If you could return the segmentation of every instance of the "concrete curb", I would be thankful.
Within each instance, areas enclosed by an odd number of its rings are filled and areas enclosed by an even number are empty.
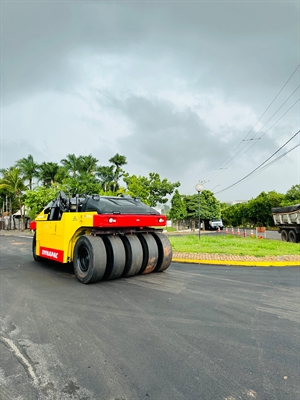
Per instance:
[[[215,260],[199,259],[190,259],[172,258],[172,262],[185,263],[201,264],[220,265],[232,266],[249,267],[286,267],[293,266],[300,267],[300,261],[233,261],[222,259]]]

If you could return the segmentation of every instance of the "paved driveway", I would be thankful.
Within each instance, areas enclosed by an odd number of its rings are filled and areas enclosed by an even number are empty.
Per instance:
[[[246,268],[180,264],[172,263],[169,269],[162,273],[88,285],[78,283],[69,266],[61,266],[51,263],[35,263],[31,257],[31,238],[0,237],[0,294],[1,298],[0,319],[0,400],[63,399],[129,400],[142,399],[168,400],[173,399],[235,400],[240,399],[300,399],[299,367],[300,347],[299,337],[300,299],[299,294],[300,268]]]

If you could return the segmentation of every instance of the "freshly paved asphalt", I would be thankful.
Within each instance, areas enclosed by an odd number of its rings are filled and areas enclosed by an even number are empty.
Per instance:
[[[87,285],[80,284],[76,279],[70,266],[62,266],[50,262],[36,263],[31,259],[31,238],[0,236],[0,301],[0,400],[63,399],[127,400],[144,399],[167,400],[172,399],[235,400],[240,399],[287,400],[300,398],[300,267],[274,268],[244,268],[172,263],[166,272]]]

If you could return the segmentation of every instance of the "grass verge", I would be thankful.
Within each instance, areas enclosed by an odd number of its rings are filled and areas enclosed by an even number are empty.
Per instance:
[[[254,256],[258,257],[271,256],[296,255],[300,256],[300,243],[292,243],[273,240],[260,239],[248,237],[237,237],[232,235],[220,236],[202,236],[200,240],[197,236],[193,235],[181,236],[171,236],[170,234],[169,239],[172,245],[174,252],[201,253],[231,254],[245,256]]]

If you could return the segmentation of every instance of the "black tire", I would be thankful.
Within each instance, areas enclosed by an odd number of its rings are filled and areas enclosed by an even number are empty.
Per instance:
[[[103,237],[106,249],[107,255],[107,266],[106,271],[104,277],[107,280],[116,279],[122,276],[125,267],[126,259],[125,249],[122,240],[117,236],[109,235]]]
[[[84,235],[77,240],[74,250],[73,264],[74,268],[74,272],[78,280],[82,283],[86,284],[96,282],[101,280],[105,273],[107,261],[107,256],[105,246],[101,237],[96,237]]]
[[[290,241],[289,240],[288,232],[286,230],[282,230],[281,233],[281,240],[286,242]]]
[[[141,242],[141,243],[143,250],[143,260],[142,267],[139,273],[146,274],[153,272],[156,268],[159,256],[158,247],[156,242],[154,238],[151,234],[138,234],[138,237]]]
[[[128,277],[136,275],[140,272],[143,262],[143,249],[140,241],[136,235],[125,235],[120,237],[123,242],[125,250],[126,256],[126,263],[122,277]]]
[[[152,233],[153,236],[157,244],[159,252],[159,256],[157,264],[154,271],[156,272],[160,272],[165,270],[170,266],[172,259],[172,247],[170,242],[167,236],[162,233],[157,232],[159,233]]]
[[[289,242],[296,243],[298,242],[297,237],[298,236],[295,231],[291,229],[288,233],[288,236]]]
[[[33,257],[36,262],[40,262],[41,261],[41,257],[36,254],[36,232],[35,232],[33,237],[32,246],[32,253]]]

